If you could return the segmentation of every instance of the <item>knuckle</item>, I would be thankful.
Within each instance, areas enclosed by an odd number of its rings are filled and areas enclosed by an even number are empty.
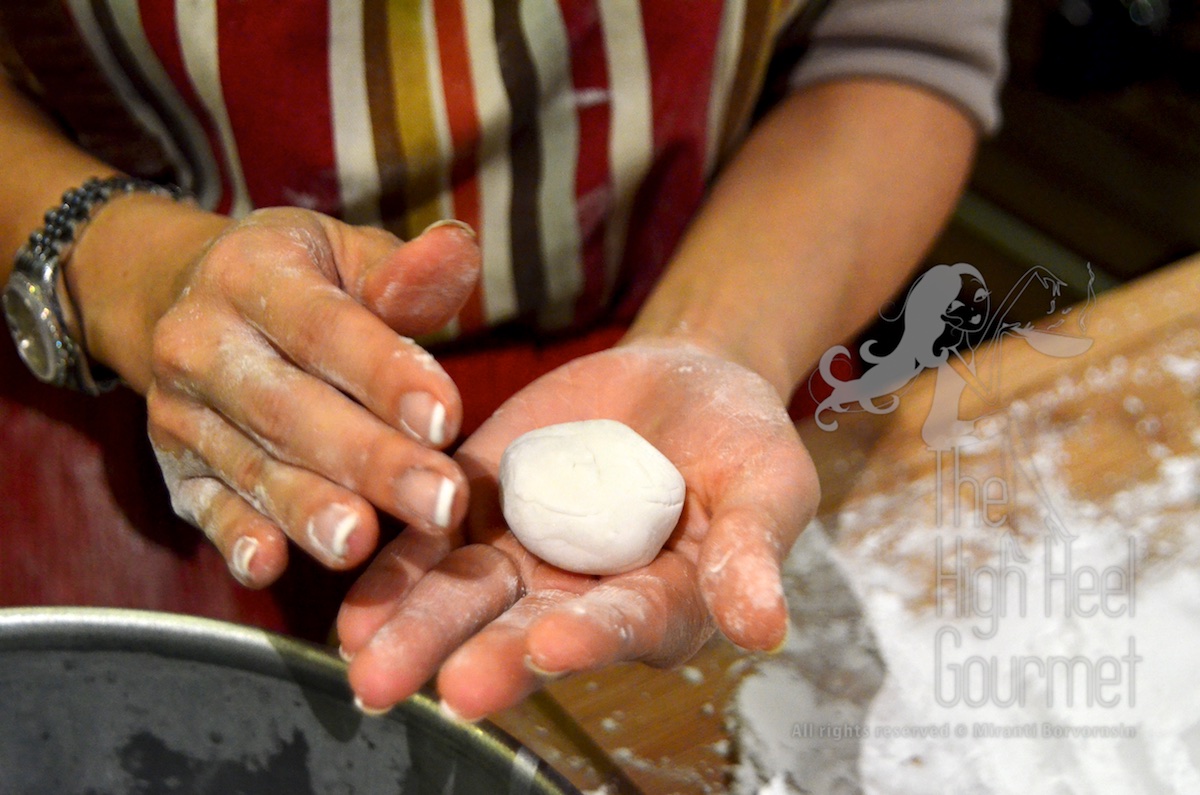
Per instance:
[[[313,360],[320,358],[318,352],[328,345],[329,340],[345,338],[349,334],[353,334],[354,316],[359,306],[340,294],[322,293],[313,296],[292,321],[295,325],[294,336],[297,352]]]
[[[191,381],[200,371],[198,348],[195,342],[198,331],[178,310],[172,310],[165,315],[156,326],[152,338],[152,372],[156,380],[169,384],[175,385]]]
[[[260,492],[262,488],[267,467],[267,458],[259,449],[248,449],[233,458],[227,475],[240,493],[247,495],[253,495]]]
[[[245,219],[236,227],[214,241],[198,266],[202,277],[212,282],[224,295],[232,297],[252,297],[261,294],[264,276],[275,278],[294,276],[300,272],[317,270],[324,273],[331,258],[329,242],[305,212],[259,211]]]
[[[211,284],[221,296],[235,296],[242,295],[253,289],[256,275],[253,265],[255,258],[251,254],[255,237],[259,236],[242,227],[225,235],[215,241],[197,266],[197,279],[202,283]]]
[[[261,287],[261,275],[266,263],[277,264],[286,264],[290,249],[279,245],[280,239],[266,225],[244,222],[213,241],[196,266],[196,282],[214,288],[219,295],[232,298],[259,292]]]
[[[147,429],[150,440],[156,448],[174,447],[181,439],[181,423],[173,399],[166,395],[160,387],[152,386],[146,395]]]

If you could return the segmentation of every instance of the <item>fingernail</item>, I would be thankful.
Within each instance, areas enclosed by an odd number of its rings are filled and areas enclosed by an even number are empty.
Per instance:
[[[790,623],[785,628],[784,634],[778,644],[766,651],[767,655],[778,655],[785,649],[788,643],[790,631]]]
[[[348,551],[348,538],[358,525],[359,519],[357,514],[346,506],[335,504],[329,506],[309,521],[307,528],[308,539],[325,557],[338,562],[344,560]]]
[[[401,478],[397,486],[397,496],[400,502],[429,522],[438,527],[445,528],[449,526],[457,487],[452,480],[434,471],[423,469],[410,469]]]
[[[524,657],[524,662],[527,669],[535,675],[543,682],[547,683],[556,681],[565,678],[568,672],[553,672],[547,671],[541,668],[534,663],[531,656],[527,654]]]
[[[469,224],[457,219],[450,218],[438,220],[426,227],[421,233],[421,236],[435,229],[442,227],[453,227],[461,230],[467,234],[473,239],[477,237],[475,230]]]
[[[229,564],[231,571],[238,580],[244,584],[250,584],[251,580],[249,569],[258,548],[258,540],[248,536],[240,536],[234,544],[231,551]]]
[[[439,710],[445,717],[454,722],[471,723],[476,723],[478,719],[472,720],[464,717],[456,711],[444,700],[439,700],[438,706]]]
[[[376,717],[385,715],[392,709],[394,705],[382,708],[367,707],[356,693],[353,700],[354,706],[360,711],[366,715]]]
[[[339,645],[337,648],[338,655],[343,661],[348,663],[352,661],[353,655],[347,652],[343,646]]]
[[[415,392],[404,395],[400,402],[400,424],[411,435],[434,446],[441,446],[446,440],[446,407],[429,393]]]

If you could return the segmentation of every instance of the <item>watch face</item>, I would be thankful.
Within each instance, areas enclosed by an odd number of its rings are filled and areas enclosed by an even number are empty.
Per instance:
[[[44,381],[52,382],[61,369],[60,355],[45,321],[53,316],[42,300],[40,289],[21,274],[14,274],[3,296],[3,305],[9,328],[20,355],[35,376]]]

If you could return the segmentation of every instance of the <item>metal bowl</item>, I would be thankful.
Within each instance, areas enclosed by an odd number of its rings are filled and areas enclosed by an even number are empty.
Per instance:
[[[445,719],[431,699],[419,694],[380,718],[365,717],[353,705],[342,662],[326,650],[267,632],[210,620],[152,612],[81,608],[22,608],[0,610],[0,793],[208,793],[217,794],[389,793],[578,795],[578,791],[519,743],[488,724],[468,725]]]

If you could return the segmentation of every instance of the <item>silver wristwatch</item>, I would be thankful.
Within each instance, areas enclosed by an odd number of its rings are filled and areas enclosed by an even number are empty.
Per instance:
[[[63,268],[77,232],[97,208],[116,195],[138,191],[145,191],[180,199],[185,195],[181,189],[134,178],[117,177],[102,180],[93,179],[63,195],[61,204],[46,213],[44,227],[33,233],[17,254],[12,274],[3,295],[3,307],[9,329],[21,358],[39,380],[58,386],[66,386],[94,395],[115,387],[119,381],[115,373],[94,371],[88,362],[84,341],[71,338],[63,306],[72,307],[63,275]]]

